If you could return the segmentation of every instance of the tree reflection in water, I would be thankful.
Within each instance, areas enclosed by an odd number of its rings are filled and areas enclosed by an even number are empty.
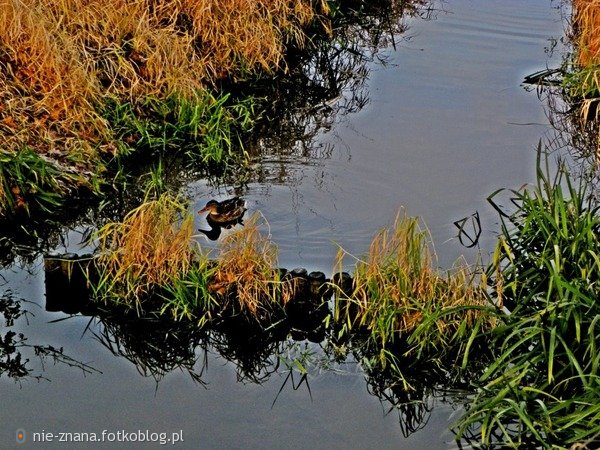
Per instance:
[[[287,62],[287,73],[254,81],[250,84],[236,84],[225,87],[243,97],[249,95],[265,99],[261,106],[264,111],[263,116],[246,147],[256,163],[246,177],[250,180],[262,183],[289,184],[301,178],[302,165],[316,165],[319,160],[329,158],[333,150],[331,145],[316,142],[318,136],[331,130],[335,122],[345,115],[358,112],[370,102],[366,85],[373,62],[386,63],[386,56],[381,53],[396,43],[408,29],[407,19],[417,16],[423,19],[433,18],[434,8],[427,0],[407,1],[382,0],[373,2],[344,2],[334,14],[331,23],[331,35],[315,35],[306,50],[292,50]]]

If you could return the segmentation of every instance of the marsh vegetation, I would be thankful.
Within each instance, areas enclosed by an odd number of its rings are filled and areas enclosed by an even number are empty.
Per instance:
[[[452,427],[457,441],[475,446],[594,447],[600,435],[599,376],[600,217],[596,188],[586,177],[572,174],[562,162],[553,170],[540,142],[534,186],[494,192],[489,199],[501,222],[495,252],[472,259],[461,258],[450,268],[439,268],[432,240],[423,221],[401,209],[391,225],[374,234],[367,253],[355,255],[341,247],[329,273],[282,269],[268,219],[258,211],[209,248],[195,232],[195,208],[184,188],[187,181],[203,178],[236,194],[251,182],[296,183],[287,160],[318,157],[312,144],[318,133],[332,128],[336,116],[358,111],[369,103],[364,86],[370,64],[406,30],[402,17],[431,14],[430,2],[250,2],[227,0],[202,10],[193,2],[106,2],[106,9],[75,0],[51,4],[36,1],[10,2],[0,16],[0,68],[8,75],[0,81],[3,105],[0,109],[0,195],[2,267],[34,260],[54,248],[74,222],[92,253],[82,258],[62,254],[63,285],[46,282],[47,308],[58,292],[78,293],[62,311],[91,317],[86,329],[110,352],[131,362],[140,373],[157,381],[180,369],[202,385],[208,352],[215,352],[235,366],[237,379],[261,384],[276,374],[285,374],[282,387],[307,388],[313,374],[358,363],[370,391],[397,412],[404,436],[424,428],[432,409],[432,397],[439,394],[464,409]],[[0,373],[19,380],[34,375],[18,352],[33,351],[88,372],[95,370],[55,349],[27,345],[24,335],[0,334]],[[560,88],[581,107],[587,124],[595,123],[596,70],[566,74]],[[594,2],[574,2],[580,51],[577,67],[596,67],[597,42],[584,31],[597,21]],[[25,313],[5,295],[0,305],[7,327]],[[261,158],[272,158],[278,163],[262,167]],[[508,192],[508,210],[498,198]]]

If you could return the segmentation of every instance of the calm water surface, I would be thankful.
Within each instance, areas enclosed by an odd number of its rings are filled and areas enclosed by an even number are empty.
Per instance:
[[[332,130],[317,137],[315,148],[327,149],[326,155],[319,159],[297,158],[286,162],[289,182],[284,184],[274,179],[250,184],[245,194],[250,210],[260,210],[268,221],[273,240],[279,247],[282,267],[302,266],[331,274],[337,243],[356,256],[366,251],[374,233],[391,222],[402,205],[410,215],[422,217],[432,233],[441,267],[448,267],[456,257],[467,252],[457,243],[454,221],[479,211],[483,220],[482,249],[489,250],[499,227],[484,198],[500,187],[518,187],[534,178],[535,144],[548,132],[547,121],[538,98],[519,86],[523,76],[551,64],[544,53],[550,39],[563,35],[559,12],[549,0],[507,1],[461,0],[444,2],[433,20],[411,20],[408,41],[399,42],[396,51],[390,50],[388,67],[372,64],[368,85],[370,103],[358,113],[338,117]],[[310,394],[305,386],[293,391],[288,384],[273,404],[286,374],[272,376],[262,385],[237,382],[234,367],[211,353],[203,377],[206,387],[194,383],[186,373],[175,371],[166,375],[157,385],[151,377],[141,376],[131,362],[113,356],[85,330],[89,318],[78,317],[52,324],[65,314],[44,312],[44,281],[41,263],[24,269],[14,267],[2,273],[18,296],[41,304],[27,307],[36,315],[18,323],[30,342],[64,347],[66,353],[103,371],[84,376],[76,369],[48,363],[44,375],[52,381],[24,380],[21,385],[5,379],[0,380],[0,448],[15,448],[15,429],[25,429],[28,441],[19,448],[114,448],[118,445],[32,444],[31,433],[44,430],[54,432],[150,431],[167,433],[182,431],[185,442],[176,448],[328,448],[430,449],[455,447],[449,428],[453,407],[438,401],[426,427],[404,438],[397,413],[368,393],[362,373],[352,365],[341,373],[315,372],[310,380]],[[228,189],[212,190],[203,182],[195,182],[188,187],[199,208],[211,197],[228,197]],[[76,248],[74,239],[65,246]]]

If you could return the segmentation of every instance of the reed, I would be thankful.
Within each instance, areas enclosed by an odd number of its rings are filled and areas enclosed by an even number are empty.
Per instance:
[[[541,147],[538,153],[537,184],[531,189],[512,191],[511,203],[516,207],[509,215],[490,199],[502,218],[502,232],[489,272],[494,284],[503,286],[500,292],[511,314],[499,314],[500,325],[493,331],[495,361],[489,365],[477,383],[480,387],[456,429],[460,436],[475,428],[484,444],[501,442],[514,447],[527,444],[539,447],[560,447],[580,444],[600,437],[600,357],[598,351],[598,337],[600,333],[600,223],[599,208],[586,181],[576,182],[562,164],[553,175],[547,164],[543,165]]]
[[[142,312],[144,301],[157,291],[157,287],[168,284],[188,271],[196,254],[192,241],[193,229],[193,216],[182,201],[168,194],[163,194],[158,199],[147,201],[126,215],[123,221],[106,224],[97,233],[99,256],[96,263],[99,274],[98,281],[93,284],[95,297],[117,304],[123,304]]]
[[[215,275],[215,267],[204,255],[199,255],[192,263],[186,273],[180,273],[170,279],[168,283],[161,286],[161,304],[158,311],[162,315],[169,315],[174,321],[186,321],[194,323],[197,328],[201,329],[210,324],[217,314],[223,310],[223,306],[212,288],[213,279]]]
[[[600,24],[600,4],[594,0],[573,0],[573,23],[577,47],[577,61],[580,67],[586,68],[600,64]]]
[[[151,311],[170,316],[177,321],[185,320],[194,322],[201,328],[210,323],[216,314],[241,314],[261,322],[270,321],[273,313],[282,309],[295,293],[294,280],[282,280],[277,265],[277,250],[269,238],[261,233],[258,213],[250,218],[242,229],[235,231],[224,237],[214,256],[202,250],[193,240],[193,218],[181,201],[167,194],[163,194],[156,200],[147,201],[127,215],[122,222],[108,223],[97,232],[99,256],[95,265],[100,275],[92,283],[94,297],[114,306],[122,305],[137,310],[138,314]]]
[[[346,333],[361,331],[368,335],[367,345],[374,348],[379,360],[369,362],[369,366],[378,365],[385,368],[389,363],[400,372],[400,358],[410,357],[425,361],[431,359],[441,366],[450,354],[455,358],[462,354],[465,359],[478,333],[493,327],[494,323],[487,312],[490,305],[485,288],[485,280],[463,262],[459,262],[451,271],[441,274],[432,267],[433,257],[428,233],[420,229],[417,219],[399,213],[392,227],[381,231],[375,237],[365,258],[356,260],[352,292],[336,291],[334,319]],[[341,272],[341,260],[347,253],[341,250],[338,255],[337,271]]]
[[[252,317],[266,320],[274,309],[284,305],[292,298],[295,289],[293,281],[284,281],[280,277],[277,260],[277,249],[270,239],[260,231],[260,214],[256,213],[244,224],[244,228],[226,236],[220,244],[216,260],[215,272],[209,286],[209,290],[222,298],[234,298],[238,304],[235,310],[246,312]]]

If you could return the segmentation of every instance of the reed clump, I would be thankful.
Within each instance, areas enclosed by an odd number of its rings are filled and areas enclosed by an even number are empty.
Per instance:
[[[273,311],[280,311],[296,292],[293,280],[282,280],[277,265],[277,249],[268,237],[261,233],[259,220],[261,216],[256,214],[248,220],[244,227],[224,237],[213,258],[196,244],[193,238],[193,216],[179,199],[163,193],[158,199],[147,201],[127,215],[122,222],[108,223],[97,232],[99,256],[96,260],[97,278],[92,280],[94,298],[116,306],[123,305],[130,309],[136,308],[138,314],[149,311],[172,315],[173,319],[195,321],[201,328],[218,314],[241,314],[260,321],[269,320]]]
[[[356,259],[352,292],[337,291],[335,301],[335,320],[346,332],[359,331],[367,332],[369,344],[378,350],[378,364],[384,367],[389,363],[396,365],[400,356],[412,356],[418,359],[432,356],[441,363],[446,355],[456,355],[467,351],[477,331],[488,330],[494,326],[494,321],[487,312],[490,305],[486,291],[485,280],[464,263],[458,263],[452,271],[442,275],[431,266],[434,258],[429,246],[429,234],[419,228],[418,219],[399,213],[391,229],[383,229],[372,241],[369,252],[364,259]],[[341,260],[347,253],[341,250],[338,257],[338,272],[341,268]]]
[[[239,79],[266,72],[285,69],[284,56],[289,46],[303,47],[308,39],[303,30],[328,11],[327,3],[307,0],[211,0],[200,2],[188,0],[135,1],[107,0],[92,2],[84,0],[7,0],[0,9],[0,106],[0,149],[14,153],[26,147],[85,177],[97,170],[98,164],[119,153],[123,145],[123,130],[114,126],[112,108],[130,104],[135,118],[147,118],[148,102],[154,100],[168,104],[175,99],[175,109],[191,104],[191,110],[207,104],[206,91],[221,78]],[[186,116],[175,127],[185,126]],[[134,123],[131,132],[140,131]],[[210,122],[211,116],[202,120]]]
[[[543,167],[540,147],[538,154],[537,184],[531,189],[512,191],[513,212],[508,213],[491,199],[502,220],[502,233],[489,272],[495,284],[502,284],[501,294],[511,314],[498,314],[499,325],[493,332],[494,362],[488,365],[477,383],[479,387],[457,429],[460,436],[474,430],[483,444],[527,445],[542,448],[561,448],[594,442],[600,435],[600,355],[598,348],[600,325],[600,208],[585,180],[575,181],[562,164],[553,175],[547,164]]]
[[[21,150],[13,153],[0,149],[0,217],[5,217],[23,212],[28,213],[35,209],[54,214],[63,203],[63,196],[69,192],[74,183],[83,183],[81,175],[64,170],[54,162],[46,159],[26,146]]]
[[[292,297],[294,293],[294,285],[291,280],[287,281],[281,280],[277,261],[277,249],[268,236],[261,233],[260,228],[260,215],[256,212],[245,224],[243,228],[225,237],[221,243],[216,258],[214,275],[209,285],[209,291],[225,299],[229,297],[234,298],[240,311],[245,311],[255,318],[267,318],[274,308],[285,305]]]
[[[96,297],[142,311],[144,301],[152,296],[160,286],[169,284],[173,279],[179,278],[188,271],[197,253],[193,243],[193,216],[182,201],[168,194],[164,194],[155,200],[147,201],[126,215],[123,221],[110,223],[102,227],[97,233],[99,255],[96,264],[100,276],[94,287]]]

